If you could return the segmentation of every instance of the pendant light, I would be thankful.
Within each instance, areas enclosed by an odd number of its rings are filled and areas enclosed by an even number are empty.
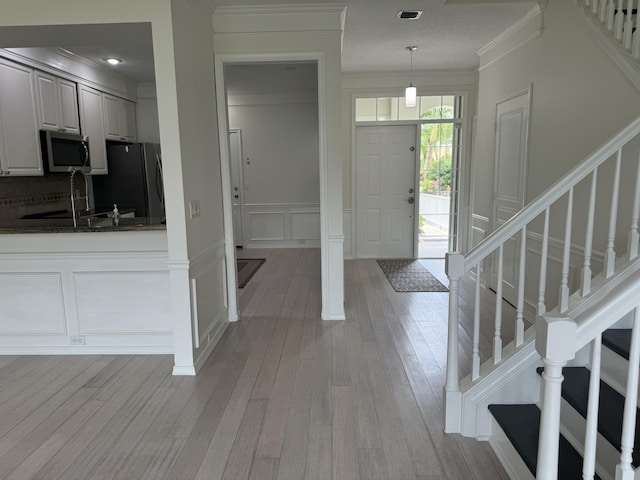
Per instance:
[[[405,90],[405,107],[415,107],[417,103],[417,92],[416,87],[413,86],[412,81],[413,57],[413,52],[417,50],[418,46],[407,46],[406,48],[410,53],[411,62],[410,65],[410,84]]]

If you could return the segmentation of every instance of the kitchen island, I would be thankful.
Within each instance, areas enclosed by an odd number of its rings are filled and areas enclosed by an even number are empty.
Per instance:
[[[1,354],[140,353],[172,353],[174,348],[171,309],[171,298],[166,227],[159,219],[143,218],[121,218],[118,226],[113,226],[110,218],[75,227],[70,219],[25,219],[0,221],[0,350]]]

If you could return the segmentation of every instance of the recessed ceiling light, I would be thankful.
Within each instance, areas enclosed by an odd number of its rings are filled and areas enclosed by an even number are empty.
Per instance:
[[[123,60],[113,57],[111,57],[103,59],[111,65],[117,65],[123,62],[121,61]]]
[[[403,10],[398,12],[397,17],[397,18],[401,19],[410,20],[415,20],[420,18],[423,12],[424,11],[418,10]]]

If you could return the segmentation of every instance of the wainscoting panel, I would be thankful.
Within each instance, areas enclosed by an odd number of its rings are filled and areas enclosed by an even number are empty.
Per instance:
[[[273,248],[320,247],[320,213],[319,204],[244,204],[244,210],[245,220],[242,225],[246,228],[245,237],[245,248]]]
[[[291,240],[320,240],[320,213],[318,212],[290,212],[291,230]]]
[[[194,337],[193,344],[196,350],[195,362],[197,366],[205,360],[209,352],[220,338],[228,323],[228,310],[226,294],[226,265],[225,260],[224,237],[213,243],[199,255],[191,261],[190,275],[191,283],[193,333]]]
[[[169,353],[174,352],[170,279],[166,246],[166,234],[162,232],[133,232],[133,234],[61,234],[54,239],[54,235],[21,235],[11,239],[17,242],[21,236],[31,253],[0,254],[0,350],[5,354],[140,354]]]
[[[0,335],[9,334],[19,335],[50,334],[65,335],[66,316],[64,308],[62,279],[60,272],[31,272],[29,273],[0,273]]]
[[[489,228],[489,220],[488,218],[478,214],[473,214],[472,219],[472,229],[471,236],[472,242],[471,246],[472,248],[479,244],[487,235]]]
[[[168,271],[157,271],[155,272],[75,272],[73,276],[75,285],[78,314],[79,334],[84,335],[107,334],[113,335],[172,333],[169,276]]]

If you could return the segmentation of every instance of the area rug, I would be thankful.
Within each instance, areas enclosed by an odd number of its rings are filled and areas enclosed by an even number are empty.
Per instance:
[[[265,261],[265,258],[248,259],[250,258],[238,258],[237,261],[238,288],[244,288],[250,280],[255,274]]]
[[[382,259],[377,261],[383,272],[396,292],[448,292],[448,289],[422,265],[417,260],[409,259]]]

